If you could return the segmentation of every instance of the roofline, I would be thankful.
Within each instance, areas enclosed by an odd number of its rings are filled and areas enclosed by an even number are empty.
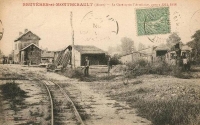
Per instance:
[[[140,50],[138,50],[138,52],[144,50],[151,48],[154,48],[152,47],[148,47]]]
[[[42,39],[31,31],[29,30],[28,32],[24,33],[16,39],[13,41],[15,42],[19,41],[20,38],[29,32],[30,32],[35,35],[39,38],[40,41]]]
[[[101,53],[83,53],[79,51],[74,47],[74,49],[78,51],[79,53],[84,54],[103,54],[107,52],[93,45],[73,45],[76,46],[88,46],[97,48],[101,50],[103,52]],[[63,49],[65,50],[69,48],[70,47],[72,47],[72,45],[68,45],[67,48]]]
[[[150,55],[145,53],[139,52],[145,50],[152,48],[154,47],[148,47],[137,51],[135,51],[121,56],[124,56],[135,53],[141,53],[143,54]]]
[[[90,55],[95,54],[107,54],[105,52],[103,53],[81,53],[80,51],[80,54],[92,54]]]
[[[51,56],[41,56],[41,58],[54,58],[54,56],[49,57]]]
[[[155,49],[155,51],[169,51],[171,49]]]
[[[120,56],[122,57],[128,55],[130,55],[134,53],[138,53],[142,54],[149,55],[149,56],[153,54],[150,54],[144,53],[137,51],[133,52]]]
[[[20,50],[21,51],[22,51],[29,47],[29,46],[33,45],[40,49],[41,50],[43,50],[36,45],[37,44],[32,43]]]

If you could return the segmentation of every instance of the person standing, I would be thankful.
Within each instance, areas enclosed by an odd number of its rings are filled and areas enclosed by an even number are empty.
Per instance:
[[[110,73],[111,65],[111,58],[109,56],[108,60],[108,64],[107,62],[108,68],[108,75]]]
[[[188,61],[186,57],[183,57],[183,66],[184,70],[187,70],[187,67]]]
[[[5,63],[5,58],[3,56],[3,66]]]
[[[89,67],[90,63],[88,57],[86,57],[85,60],[85,67],[84,74],[85,76],[89,76]]]
[[[27,60],[27,62],[28,68],[30,66],[30,62],[28,58]]]
[[[190,71],[190,66],[191,68],[190,61],[190,56],[188,54],[187,57],[186,56],[187,60],[186,70],[189,71]]]

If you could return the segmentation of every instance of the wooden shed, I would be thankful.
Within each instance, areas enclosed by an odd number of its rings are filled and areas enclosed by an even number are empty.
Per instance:
[[[84,66],[85,59],[87,56],[90,61],[90,65],[106,65],[107,63],[107,61],[105,55],[105,51],[102,50],[94,46],[84,45],[74,45],[75,61],[75,65],[76,67],[80,66]],[[67,48],[71,51],[72,50],[72,46],[70,44]]]
[[[38,46],[33,43],[24,48],[20,50],[20,56],[21,64],[28,64],[39,65],[41,61],[41,51],[42,51]]]

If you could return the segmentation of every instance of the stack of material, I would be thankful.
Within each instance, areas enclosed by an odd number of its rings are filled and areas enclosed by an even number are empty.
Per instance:
[[[71,57],[71,50],[70,52],[67,48],[66,50],[60,51],[57,58],[56,59],[54,63],[56,66],[60,66],[61,65],[64,69],[69,63],[70,65]]]
[[[59,52],[57,58],[55,60],[54,64],[57,66],[61,64],[62,57],[65,51],[66,50],[63,50]]]
[[[54,62],[54,64],[51,64],[55,66],[49,66],[48,65],[47,70],[52,71],[60,70],[67,67],[67,65],[71,63],[71,56],[72,54],[70,53],[72,52],[67,49],[63,50],[59,52],[57,57]]]

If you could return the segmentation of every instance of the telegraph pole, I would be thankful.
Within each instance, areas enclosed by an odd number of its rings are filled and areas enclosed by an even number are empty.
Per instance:
[[[71,28],[72,34],[71,32],[72,36],[72,69],[75,69],[75,60],[74,47],[74,32],[73,25],[72,20],[73,22],[72,17],[73,19],[73,14],[71,10],[70,14],[70,18]]]

